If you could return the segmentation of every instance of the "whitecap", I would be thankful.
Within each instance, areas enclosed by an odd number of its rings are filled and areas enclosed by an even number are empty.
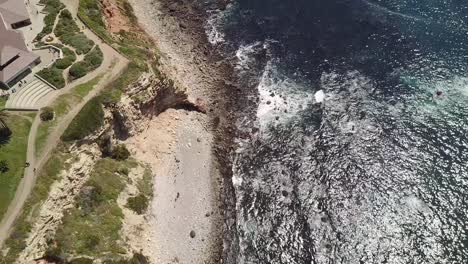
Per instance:
[[[258,87],[258,92],[260,101],[257,110],[257,119],[260,125],[260,128],[264,128],[275,122],[283,123],[295,117],[301,111],[305,110],[308,105],[313,102],[313,94],[306,88],[306,84],[299,83],[291,79],[279,72],[273,61],[268,62],[262,75]]]
[[[213,45],[217,45],[223,43],[225,40],[225,35],[222,31],[221,25],[224,18],[224,13],[219,10],[215,10],[209,17],[206,22],[205,27],[205,32],[208,38],[208,41]]]
[[[320,90],[316,92],[314,96],[315,97],[315,101],[318,103],[322,103],[325,99],[325,92],[324,94],[323,90]]]

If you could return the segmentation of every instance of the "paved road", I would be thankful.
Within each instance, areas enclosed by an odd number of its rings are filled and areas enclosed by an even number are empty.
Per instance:
[[[50,154],[60,141],[60,137],[76,115],[88,101],[94,97],[109,83],[118,77],[122,71],[128,64],[128,60],[117,52],[111,47],[105,43],[82,23],[78,18],[77,23],[80,28],[84,28],[83,32],[87,37],[95,42],[101,49],[104,55],[104,59],[102,64],[98,69],[74,82],[62,89],[48,100],[48,104],[54,101],[58,96],[68,93],[76,86],[87,82],[104,73],[104,76],[94,89],[59,122],[55,130],[49,136],[42,154],[35,160],[35,141],[40,121],[39,115],[37,115],[32,125],[28,140],[27,161],[32,165],[25,169],[24,176],[19,185],[14,198],[0,224],[0,248],[2,248],[3,244],[8,237],[14,224],[15,220],[19,215],[25,202],[33,189],[36,179],[34,168],[39,172],[45,161],[49,158]],[[76,19],[79,0],[63,0],[63,2]]]

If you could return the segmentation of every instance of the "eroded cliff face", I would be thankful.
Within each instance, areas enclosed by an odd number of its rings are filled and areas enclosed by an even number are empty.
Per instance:
[[[206,113],[206,107],[202,98],[192,99],[181,89],[176,88],[171,81],[161,79],[152,73],[144,73],[137,81],[126,88],[119,102],[105,106],[105,121],[103,126],[94,133],[82,140],[73,144],[69,149],[75,158],[67,161],[69,168],[61,172],[60,180],[53,184],[48,198],[40,208],[32,230],[27,241],[27,248],[23,251],[18,259],[19,263],[30,263],[33,259],[40,263],[56,263],[47,255],[58,228],[62,225],[62,219],[68,210],[77,206],[76,201],[77,197],[83,193],[89,192],[90,187],[85,184],[90,178],[94,166],[102,157],[109,157],[115,147],[129,138],[143,132],[158,115],[169,109],[181,109],[198,112],[202,114]],[[140,252],[145,241],[142,241],[143,236],[139,235],[134,231],[141,231],[149,215],[138,215],[131,212],[125,206],[125,200],[121,196],[118,202],[125,216],[121,237],[125,243],[121,245],[128,250],[129,256],[134,252]],[[135,180],[130,180],[125,190],[121,195],[128,196],[129,190],[135,189]],[[127,177],[137,179],[142,177],[143,173],[141,168],[131,173]],[[47,258],[49,262],[45,262]]]
[[[65,211],[74,207],[74,202],[76,197],[81,191],[84,184],[88,179],[94,164],[100,155],[100,151],[96,144],[89,144],[91,145],[73,146],[69,150],[73,157],[65,161],[68,168],[60,172],[59,179],[51,187],[49,196],[39,209],[36,215],[29,217],[37,218],[27,239],[27,246],[19,256],[17,263],[30,263],[29,261],[42,258],[49,247],[50,240],[53,238],[57,229],[61,223]]]
[[[134,83],[127,87],[119,102],[106,107],[106,125],[101,129],[107,133],[95,133],[99,137],[110,137],[116,140],[124,140],[141,132],[148,126],[148,122],[153,118],[170,108],[177,109],[183,109],[203,113],[207,113],[207,107],[203,98],[190,98],[188,94],[182,89],[175,87],[170,80],[161,78],[152,73],[145,73]]]

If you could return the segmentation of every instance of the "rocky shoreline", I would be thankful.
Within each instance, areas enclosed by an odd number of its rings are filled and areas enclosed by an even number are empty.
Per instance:
[[[204,26],[207,16],[206,12],[207,6],[201,6],[189,1],[180,1],[176,2],[163,0],[157,1],[146,0],[142,1],[130,0],[141,25],[155,41],[161,53],[163,69],[170,79],[175,81],[176,86],[185,88],[189,99],[203,98],[207,107],[207,120],[210,126],[207,132],[212,134],[213,140],[211,146],[214,157],[211,175],[218,174],[222,177],[218,180],[219,189],[215,188],[216,195],[221,202],[219,210],[222,215],[223,226],[218,228],[218,238],[214,238],[216,247],[209,263],[235,263],[236,247],[238,246],[236,228],[235,197],[232,179],[231,153],[236,135],[235,122],[236,118],[235,111],[239,106],[236,98],[242,95],[243,91],[234,85],[232,65],[208,42]],[[208,9],[224,9],[227,2],[219,1]]]

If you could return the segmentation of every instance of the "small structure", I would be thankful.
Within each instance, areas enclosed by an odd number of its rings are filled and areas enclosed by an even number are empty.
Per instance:
[[[24,9],[24,2],[15,0],[0,0],[0,81],[0,89],[8,89],[31,72],[32,67],[40,63],[40,57],[37,55],[29,51],[25,43],[22,33],[13,29],[14,24],[16,28],[30,20],[22,16],[20,11],[14,12],[9,8],[15,8],[22,5]]]

